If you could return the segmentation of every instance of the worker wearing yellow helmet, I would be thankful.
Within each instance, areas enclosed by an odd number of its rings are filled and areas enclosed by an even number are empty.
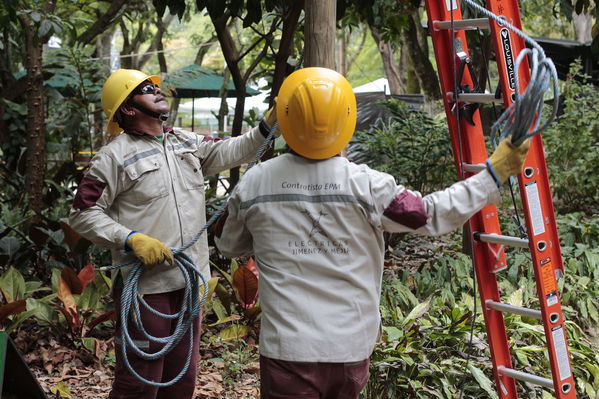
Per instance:
[[[136,257],[147,267],[139,280],[139,292],[147,303],[158,312],[171,315],[177,313],[183,300],[186,280],[179,268],[171,266],[173,258],[170,248],[179,248],[190,242],[206,222],[204,190],[204,177],[250,162],[269,133],[268,124],[274,124],[276,113],[270,112],[268,121],[240,136],[226,140],[215,139],[164,125],[170,109],[160,87],[160,78],[137,70],[119,69],[110,75],[104,84],[102,92],[102,104],[108,120],[108,133],[116,136],[110,143],[101,148],[91,161],[90,168],[79,184],[70,215],[70,223],[75,230],[95,244],[111,249],[114,265],[131,263]],[[124,342],[120,342],[121,323],[117,316],[116,337],[116,366],[114,383],[109,398],[178,398],[192,398],[196,379],[200,321],[197,317],[193,325],[193,348],[189,368],[173,385],[160,387],[146,384],[134,376],[126,366],[123,354]],[[146,379],[157,382],[174,380],[181,370],[188,352],[190,330],[166,356],[153,360],[143,359],[131,352],[127,356],[133,370]],[[141,321],[147,333],[155,337],[163,337],[171,333],[177,320],[158,316],[144,307],[140,307]],[[184,252],[201,271],[205,281],[210,279],[208,242],[205,234]],[[129,266],[112,273],[116,315],[120,312],[122,286],[131,271]],[[156,352],[160,348],[142,332],[129,328],[129,333],[138,347],[147,352]]]
[[[495,175],[501,183],[521,169],[528,147],[513,148],[504,141],[490,159],[494,171],[485,170],[444,190],[423,196],[395,183],[394,177],[351,162],[338,154],[351,139],[356,121],[356,101],[350,85],[344,77],[332,70],[321,68],[305,68],[290,75],[283,83],[277,100],[277,118],[283,136],[291,149],[289,153],[262,163],[246,173],[228,202],[227,215],[218,222],[216,244],[225,257],[254,256],[260,273],[259,288],[262,312],[260,340],[261,398],[354,399],[358,397],[368,378],[369,359],[378,336],[380,323],[379,302],[384,260],[384,232],[408,232],[432,235],[444,234],[460,226],[484,206],[501,200]]]

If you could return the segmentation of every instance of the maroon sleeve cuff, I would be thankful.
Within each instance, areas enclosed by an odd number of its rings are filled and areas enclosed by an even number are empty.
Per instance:
[[[417,229],[425,225],[428,219],[428,215],[425,209],[423,199],[413,194],[406,190],[404,190],[394,198],[390,205],[385,210],[383,215],[397,223],[398,223],[413,229]]]
[[[227,207],[217,221],[215,227],[214,233],[217,238],[221,237],[225,222],[228,217],[229,213],[228,214],[228,209]]]
[[[95,205],[97,201],[102,194],[107,184],[90,175],[85,175],[81,181],[78,187],[77,193],[73,202],[73,208],[80,210],[84,210]]]

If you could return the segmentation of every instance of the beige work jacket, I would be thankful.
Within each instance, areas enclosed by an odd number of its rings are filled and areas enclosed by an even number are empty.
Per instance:
[[[230,257],[254,255],[260,272],[259,285],[261,311],[260,354],[271,358],[304,362],[351,362],[364,360],[371,355],[379,332],[380,321],[379,306],[384,259],[384,232],[411,232],[429,235],[444,234],[459,227],[484,206],[500,201],[500,193],[491,175],[486,171],[454,184],[449,188],[424,196],[396,184],[392,176],[371,169],[364,165],[356,165],[339,156],[320,161],[311,160],[292,154],[286,154],[262,163],[247,171],[236,188],[228,203],[228,217],[216,235],[216,244],[223,254]]]
[[[204,176],[217,173],[251,161],[265,139],[257,127],[242,136],[224,140],[215,140],[183,130],[165,129],[163,142],[153,136],[136,134],[122,134],[105,146],[93,157],[89,171],[80,184],[70,215],[70,225],[82,235],[96,244],[111,249],[113,264],[127,263],[135,259],[132,253],[125,251],[125,241],[131,231],[140,232],[160,240],[170,247],[178,248],[192,240],[206,222],[204,188]],[[169,292],[184,287],[185,282],[180,269],[164,264],[144,272],[139,285],[141,294]],[[208,243],[205,233],[199,241],[186,251],[192,260],[201,270],[204,278],[210,279]],[[130,268],[123,268],[125,279]]]

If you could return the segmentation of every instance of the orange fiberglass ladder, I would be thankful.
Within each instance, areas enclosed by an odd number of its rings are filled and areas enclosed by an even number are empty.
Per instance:
[[[572,399],[576,396],[557,281],[563,274],[563,265],[541,136],[537,134],[532,140],[530,150],[518,179],[527,233],[521,238],[501,235],[497,208],[493,205],[485,207],[469,221],[474,265],[482,302],[497,392],[500,399],[514,399],[518,397],[515,380],[523,381],[553,390],[555,397],[561,399]],[[517,81],[522,93],[530,80],[529,64],[526,59],[521,63],[518,80],[515,76],[515,62],[519,53],[525,48],[525,40],[490,17],[462,21],[462,13],[456,0],[426,0],[429,30],[432,37],[456,165],[460,178],[466,178],[484,169],[488,155],[479,113],[476,107],[482,103],[502,103],[505,110],[515,99],[515,85]],[[550,378],[513,369],[503,311],[540,319],[543,324],[551,370]],[[540,305],[540,310],[518,307],[501,302],[496,275],[507,267],[504,246],[530,248]],[[498,70],[500,94],[477,93],[476,77],[471,74],[470,61],[465,33],[466,29],[490,29],[490,39],[494,44]],[[487,0],[485,9],[521,30],[521,23],[517,0]]]

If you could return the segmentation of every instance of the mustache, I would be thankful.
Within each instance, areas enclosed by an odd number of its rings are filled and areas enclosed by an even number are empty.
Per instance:
[[[156,103],[161,101],[165,100],[164,96],[160,95],[158,96],[157,96],[154,102]]]

